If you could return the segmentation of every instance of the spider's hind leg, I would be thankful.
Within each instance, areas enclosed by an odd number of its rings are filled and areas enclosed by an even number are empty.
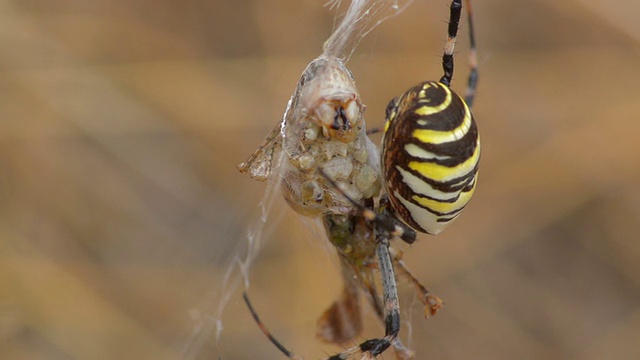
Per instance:
[[[466,7],[469,31],[469,39],[470,47],[469,64],[470,70],[465,97],[465,101],[470,109],[472,107],[478,80],[478,71],[477,56],[475,35],[471,3],[471,0],[465,0],[465,5]]]

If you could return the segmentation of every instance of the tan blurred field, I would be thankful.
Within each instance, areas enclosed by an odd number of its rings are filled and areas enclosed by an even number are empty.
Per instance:
[[[223,317],[224,331],[215,339],[215,296],[231,258],[242,253],[248,228],[257,220],[264,186],[237,172],[235,165],[245,159],[277,122],[304,66],[320,53],[322,43],[331,32],[335,14],[322,6],[325,0],[136,0],[127,2],[111,0],[0,0],[0,359],[283,359],[260,333],[237,292],[233,292]],[[481,77],[474,109],[483,141],[482,167],[476,196],[459,220],[439,237],[423,237],[405,252],[405,260],[423,282],[447,302],[438,316],[425,321],[411,291],[403,288],[403,338],[417,351],[418,359],[640,359],[640,25],[638,0],[532,0],[476,0],[474,6]],[[310,360],[341,350],[314,340],[316,319],[341,289],[338,269],[321,237],[309,236],[308,226],[278,200],[271,218],[282,220],[267,226],[265,247],[252,268],[250,294],[263,319],[283,343]],[[448,4],[446,0],[416,0],[410,10],[382,24],[363,41],[349,62],[366,105],[369,126],[381,125],[387,101],[421,80],[438,78]],[[468,40],[464,27],[458,44],[455,89],[464,90]],[[365,337],[380,336],[383,331],[369,310]]]

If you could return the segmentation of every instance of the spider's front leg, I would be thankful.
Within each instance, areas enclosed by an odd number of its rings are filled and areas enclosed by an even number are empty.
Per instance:
[[[389,235],[384,230],[382,234],[375,234],[379,237],[376,249],[382,281],[383,291],[383,298],[385,317],[385,336],[381,338],[367,340],[357,346],[342,353],[330,357],[329,360],[340,360],[347,359],[358,351],[363,354],[362,359],[373,359],[384,352],[393,344],[397,337],[400,329],[400,317],[398,296],[393,263],[389,248]]]
[[[374,357],[385,351],[393,342],[397,338],[400,328],[400,317],[398,295],[394,269],[392,259],[389,248],[389,238],[387,233],[381,236],[376,248],[382,280],[385,315],[385,334],[384,338],[370,340],[360,345],[363,352],[368,352]],[[370,348],[369,350],[363,348],[363,344],[367,344]]]

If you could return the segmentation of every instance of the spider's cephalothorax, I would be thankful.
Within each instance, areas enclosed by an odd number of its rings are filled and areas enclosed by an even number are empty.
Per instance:
[[[414,229],[431,234],[437,234],[460,214],[474,192],[480,152],[480,144],[477,128],[472,114],[465,101],[442,82],[428,81],[413,87],[398,98],[392,100],[387,109],[387,119],[382,149],[382,167],[384,182],[389,199],[398,217]]]

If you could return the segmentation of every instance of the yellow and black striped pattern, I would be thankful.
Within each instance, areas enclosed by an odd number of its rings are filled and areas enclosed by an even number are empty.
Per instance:
[[[431,234],[438,234],[454,219],[458,216],[470,199],[475,189],[480,152],[480,143],[477,129],[472,113],[464,100],[445,85],[439,82],[432,81],[420,84],[410,89],[398,98],[392,100],[387,109],[387,121],[385,125],[382,152],[382,163],[384,182],[391,205],[398,217],[414,229]]]

